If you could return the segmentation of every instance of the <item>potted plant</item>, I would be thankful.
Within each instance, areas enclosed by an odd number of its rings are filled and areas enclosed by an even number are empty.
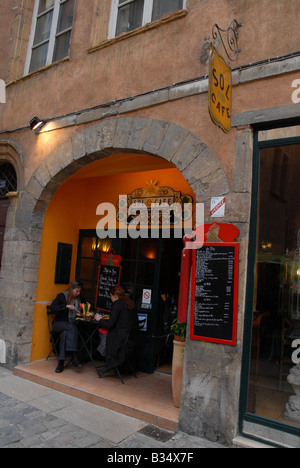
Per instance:
[[[184,353],[186,336],[187,322],[177,322],[177,319],[171,326],[171,330],[170,334],[174,334],[173,348],[172,371],[172,384],[173,402],[176,407],[180,408],[180,402],[182,390],[182,381],[183,371]]]
[[[187,322],[177,322],[177,319],[176,319],[169,329],[171,329],[170,334],[174,335],[174,339],[178,341],[185,341],[186,335]]]

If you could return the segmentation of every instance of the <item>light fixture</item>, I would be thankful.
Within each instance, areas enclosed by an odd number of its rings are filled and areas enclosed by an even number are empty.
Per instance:
[[[102,241],[101,249],[102,253],[109,253],[111,252],[112,244],[112,240],[109,238],[107,238]]]
[[[99,249],[101,244],[101,240],[95,237],[94,239],[93,237],[92,244],[92,250],[94,253]]]
[[[29,124],[30,124],[30,127],[34,132],[38,132],[45,123],[45,122],[36,116],[34,117],[33,117]]]
[[[95,236],[92,241],[92,249],[93,253],[96,253],[98,251],[101,253],[110,253],[111,251],[112,244],[112,240],[108,238],[104,239],[96,238]]]

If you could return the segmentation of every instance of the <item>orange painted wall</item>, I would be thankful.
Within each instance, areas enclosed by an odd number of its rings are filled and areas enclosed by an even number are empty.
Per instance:
[[[39,270],[33,328],[31,361],[47,358],[50,348],[46,311],[46,307],[56,296],[60,292],[66,289],[66,285],[54,285],[57,246],[58,242],[73,244],[71,271],[71,280],[75,278],[79,229],[95,229],[99,218],[96,214],[96,207],[103,202],[108,202],[115,205],[118,200],[119,194],[129,194],[138,188],[144,187],[149,180],[157,180],[157,186],[169,186],[183,194],[190,194],[195,201],[194,193],[180,172],[176,168],[167,169],[91,178],[71,178],[63,184],[53,197],[46,212],[41,246]]]

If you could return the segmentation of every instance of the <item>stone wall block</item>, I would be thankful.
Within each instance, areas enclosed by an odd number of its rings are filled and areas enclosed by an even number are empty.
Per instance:
[[[67,168],[72,165],[73,160],[73,150],[71,138],[57,148],[49,157],[45,160],[46,166],[50,174],[51,178],[54,177],[64,169],[68,170]]]
[[[252,188],[252,171],[248,169],[252,167],[253,143],[253,137],[252,130],[247,128],[246,130],[237,134],[236,147],[236,160],[235,183],[235,192],[251,192]]]
[[[205,218],[210,220],[210,222],[215,222],[213,221],[228,223],[249,223],[250,213],[251,200],[251,196],[247,193],[229,193],[225,195],[225,216],[221,218],[210,218],[210,203],[205,204]]]
[[[93,126],[87,129],[86,136],[86,151],[88,155],[93,154],[93,153],[102,151],[104,149],[102,136],[100,131],[99,130],[99,125]]]
[[[84,132],[80,132],[71,137],[71,142],[73,158],[76,161],[82,158],[87,155],[86,140],[86,133]]]
[[[137,118],[132,119],[132,125],[128,137],[127,148],[134,150],[142,150],[149,132],[151,125],[151,120],[147,119]]]
[[[60,158],[57,158],[56,151],[49,156],[48,156],[46,160],[45,160],[47,168],[50,174],[51,178],[55,177],[57,173],[58,173],[61,171],[62,167],[61,163]]]
[[[169,94],[169,90],[162,90],[158,92],[146,94],[142,94],[144,95],[133,97],[135,99],[127,100],[119,104],[117,110],[119,114],[122,114],[145,108],[151,107],[168,101]],[[116,113],[116,108],[115,111]]]
[[[74,159],[73,156],[73,149],[71,139],[68,139],[66,142],[61,145],[56,149],[55,154],[57,158],[60,162],[61,168],[63,169],[71,165]]]
[[[97,129],[97,133],[100,138],[100,145],[99,150],[102,149],[113,148],[113,144],[115,135],[115,131],[116,127],[117,119],[113,118],[114,119],[109,119],[99,125],[99,128]]]
[[[48,184],[51,179],[51,175],[48,168],[46,163],[45,160],[43,160],[36,171],[35,170],[34,176],[42,187],[45,188]]]
[[[209,199],[209,198],[226,194],[229,190],[227,179],[224,173],[215,157],[207,147],[205,150],[201,152],[199,156],[195,158],[191,164],[182,171],[184,176],[189,182],[196,195],[196,199],[198,203],[204,202]]]
[[[128,118],[124,119],[117,119],[115,131],[114,140],[113,146],[115,149],[120,148],[120,149],[129,147],[128,146],[128,141],[132,125],[133,119],[131,118]]]
[[[165,160],[171,161],[176,153],[178,149],[189,134],[189,131],[181,127],[175,125],[171,125],[168,129],[159,148],[158,152]]]
[[[158,150],[159,149],[166,134],[170,126],[171,125],[167,122],[157,120],[153,120],[151,124],[148,135],[144,144],[143,149],[146,152],[152,154],[160,154]]]
[[[193,135],[189,133],[177,150],[171,161],[172,161],[179,170],[182,171],[192,163],[196,158],[201,157],[201,153],[206,149],[206,146],[202,143]],[[194,175],[197,176],[197,174]]]
[[[239,351],[237,347],[230,347],[223,345],[214,346],[210,343],[191,340],[185,354],[184,387],[181,403],[180,429],[191,434],[197,434],[197,436],[222,443],[228,443],[232,440],[232,436],[236,419],[238,414],[239,396],[239,374],[236,368],[237,355]],[[200,416],[195,418],[195,414]],[[206,423],[210,420],[210,424]]]

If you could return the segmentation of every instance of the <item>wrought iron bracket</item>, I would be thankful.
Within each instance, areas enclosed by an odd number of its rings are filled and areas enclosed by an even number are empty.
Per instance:
[[[238,30],[243,25],[234,18],[227,29],[222,29],[216,24],[213,25],[212,32],[212,36],[214,41],[218,41],[220,40],[223,46],[227,56],[230,61],[236,61],[239,53],[241,50],[238,45],[238,39],[239,35]]]

